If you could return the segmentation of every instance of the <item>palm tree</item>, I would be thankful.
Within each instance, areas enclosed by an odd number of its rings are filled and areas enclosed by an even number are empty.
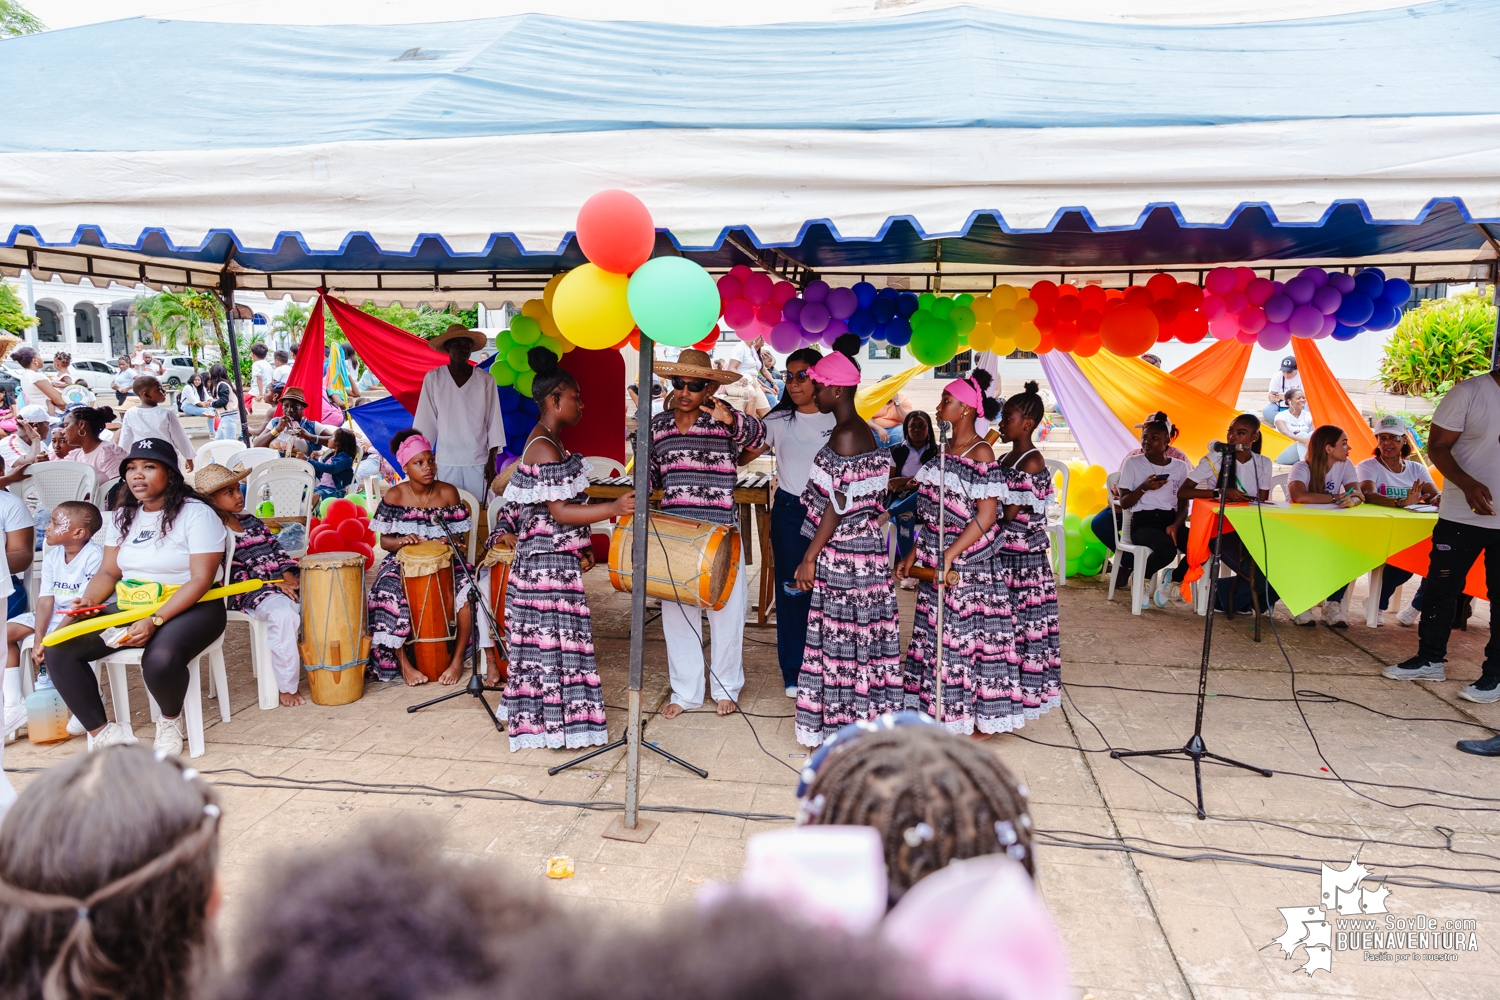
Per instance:
[[[0,0],[0,38],[16,36],[40,32],[46,30],[46,26],[32,14],[17,0]]]
[[[287,343],[300,343],[311,314],[310,307],[291,302],[286,304],[282,312],[272,321],[271,330],[274,335],[287,337]]]
[[[221,348],[221,356],[228,357],[228,350],[222,334],[222,308],[213,294],[187,289],[181,292],[164,291],[160,293],[138,296],[135,303],[138,329],[149,333],[153,340],[159,339],[165,350],[185,349],[196,365],[200,353],[207,341],[205,334],[210,327]]]

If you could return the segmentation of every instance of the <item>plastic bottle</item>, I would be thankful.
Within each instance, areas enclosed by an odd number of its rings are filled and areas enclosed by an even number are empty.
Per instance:
[[[55,688],[49,676],[44,670],[39,674],[33,692],[25,698],[29,741],[35,744],[44,744],[68,739],[70,735],[66,729],[69,713],[67,706],[61,695]]]

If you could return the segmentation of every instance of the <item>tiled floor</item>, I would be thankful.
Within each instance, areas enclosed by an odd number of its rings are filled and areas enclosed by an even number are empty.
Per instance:
[[[1192,768],[1181,762],[1111,760],[1105,746],[1178,746],[1191,732],[1203,620],[1180,604],[1136,618],[1092,581],[1075,581],[1062,591],[1065,705],[1019,733],[989,744],[1030,788],[1041,838],[1039,883],[1067,942],[1078,991],[1100,1000],[1132,997],[1237,1000],[1303,996],[1477,998],[1494,996],[1500,903],[1485,893],[1391,883],[1391,915],[1477,920],[1478,953],[1460,952],[1456,962],[1365,961],[1360,950],[1336,952],[1332,970],[1310,977],[1272,941],[1286,929],[1278,908],[1318,903],[1321,861],[1342,869],[1356,853],[1377,879],[1500,885],[1500,816],[1489,810],[1500,763],[1456,753],[1453,740],[1480,733],[1473,721],[1500,726],[1500,708],[1456,701],[1458,687],[1476,676],[1489,625],[1480,619],[1453,640],[1448,683],[1421,685],[1383,680],[1379,669],[1415,650],[1414,629],[1300,629],[1281,618],[1256,646],[1246,619],[1217,623],[1205,729],[1211,749],[1282,772],[1270,779],[1213,765],[1204,770],[1209,821],[1192,818]],[[232,722],[211,725],[199,767],[223,788],[226,934],[232,937],[236,904],[268,858],[300,846],[335,839],[359,822],[402,810],[428,818],[443,849],[491,859],[592,911],[637,917],[689,899],[708,880],[736,878],[748,835],[789,822],[800,755],[775,661],[774,627],[746,628],[745,715],[721,719],[705,710],[648,725],[647,738],[709,770],[707,781],[643,752],[641,801],[646,809],[719,810],[644,813],[662,826],[639,846],[600,838],[624,794],[622,750],[551,778],[545,772],[566,754],[535,750],[514,754],[467,698],[412,715],[402,710],[437,691],[378,685],[348,707],[258,710],[249,671],[244,626],[230,628]],[[597,572],[588,579],[608,705],[624,706],[629,638],[628,602]],[[645,706],[658,709],[668,695],[659,625],[647,630]],[[11,768],[41,767],[84,749],[78,740],[45,748],[13,743],[5,757]],[[577,859],[573,880],[543,880],[544,859],[560,853]],[[1332,769],[1347,779],[1436,789],[1479,798],[1338,783]],[[1294,688],[1329,765],[1320,758],[1291,694]],[[135,690],[135,726],[147,736],[144,693]],[[622,729],[624,712],[611,708],[611,734]],[[1121,854],[1119,837],[1147,852]],[[1294,684],[1277,638],[1297,670]],[[1437,802],[1404,809],[1381,803]]]

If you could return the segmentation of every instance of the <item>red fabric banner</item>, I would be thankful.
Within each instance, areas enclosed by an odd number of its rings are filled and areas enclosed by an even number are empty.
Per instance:
[[[424,377],[430,370],[448,364],[448,356],[432,349],[425,340],[335,298],[322,293],[319,302],[327,305],[358,357],[374,374],[385,388],[410,413],[414,415]],[[315,309],[318,325],[318,377],[321,393],[322,363],[322,309]],[[313,332],[311,320],[307,333]]]
[[[1170,374],[1231,408],[1239,409],[1238,403],[1252,351],[1251,346],[1234,339],[1219,341],[1172,370]]]
[[[1372,456],[1375,450],[1374,434],[1368,423],[1333,374],[1312,338],[1293,337],[1292,345],[1308,406],[1317,426],[1332,424],[1341,428],[1348,436],[1350,447],[1349,461],[1356,464]]]
[[[325,320],[320,298],[314,305],[287,382],[288,387],[300,387],[307,402],[306,416],[317,422],[337,425],[342,423],[342,418],[327,402],[323,385],[324,369]]]

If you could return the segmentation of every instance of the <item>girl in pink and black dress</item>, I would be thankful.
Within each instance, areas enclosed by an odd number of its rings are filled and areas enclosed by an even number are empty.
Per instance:
[[[947,731],[983,738],[1017,728],[1024,723],[1016,695],[1017,667],[1011,597],[996,560],[1006,487],[992,450],[974,428],[978,416],[994,417],[1000,404],[984,393],[990,383],[989,373],[981,370],[946,385],[936,415],[954,428],[947,456],[936,455],[918,471],[918,527],[914,547],[902,561],[897,575],[908,578],[913,565],[958,571],[958,583],[943,590],[942,718],[937,719]],[[916,614],[904,671],[905,705],[933,715],[937,713],[935,683],[938,592],[933,582],[923,581],[918,588]],[[942,538],[937,535],[939,503],[945,509]]]
[[[1046,529],[1047,507],[1054,494],[1053,477],[1031,436],[1044,417],[1044,406],[1035,382],[1026,382],[1025,391],[1006,400],[1000,423],[1001,439],[1012,447],[1000,460],[1007,492],[1006,502],[1016,513],[1006,518],[999,562],[1015,608],[1017,648],[1020,658],[1020,700],[1025,719],[1034,719],[1060,703],[1060,639],[1056,583],[1050,559]]]
[[[877,519],[884,506],[891,468],[888,453],[877,448],[873,433],[855,409],[854,394],[861,377],[857,366],[842,350],[858,349],[858,338],[846,333],[831,353],[809,369],[819,410],[838,419],[827,444],[817,452],[800,502],[808,509],[801,533],[812,540],[794,574],[798,589],[812,592],[803,661],[798,680],[795,733],[799,743],[816,747],[843,726],[902,709],[904,698],[900,660],[898,611],[885,542]]]
[[[559,438],[561,427],[577,424],[583,410],[577,383],[548,349],[538,347],[527,353],[535,375],[533,395],[540,408],[539,419],[501,496],[505,502],[487,548],[498,543],[516,549],[506,590],[504,617],[508,643],[509,671],[502,696],[501,717],[506,719],[512,751],[530,748],[579,748],[606,743],[606,724],[601,683],[595,662],[590,613],[583,582],[581,554],[590,547],[590,523],[633,513],[635,504],[633,491],[608,504],[588,505],[584,494],[589,466],[582,456],[568,453]]]

